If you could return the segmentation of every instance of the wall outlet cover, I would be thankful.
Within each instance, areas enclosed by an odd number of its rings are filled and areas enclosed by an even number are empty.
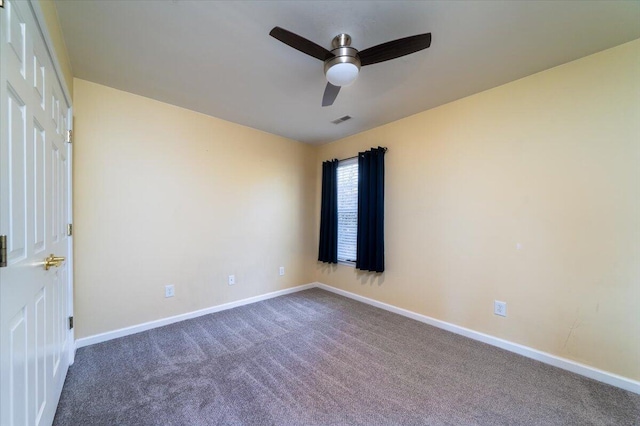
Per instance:
[[[235,283],[235,275],[229,275],[228,278],[228,285],[234,285]]]
[[[279,275],[281,276],[285,275],[285,269],[282,265],[280,268],[279,266]]]
[[[497,315],[505,317],[507,316],[507,306],[506,302],[499,301],[495,300],[494,303],[494,314]]]
[[[165,288],[165,298],[174,297],[175,293],[174,285],[166,285]]]

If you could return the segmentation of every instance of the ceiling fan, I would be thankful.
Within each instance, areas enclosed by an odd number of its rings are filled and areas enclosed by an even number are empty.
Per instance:
[[[342,86],[347,86],[354,82],[358,75],[360,67],[386,61],[407,55],[428,48],[431,43],[431,33],[420,34],[387,42],[359,51],[351,46],[351,36],[343,33],[336,36],[332,41],[332,50],[330,51],[298,35],[280,27],[274,27],[269,34],[280,41],[306,54],[323,61],[325,75],[328,81],[323,95],[322,106],[329,106],[333,104]]]

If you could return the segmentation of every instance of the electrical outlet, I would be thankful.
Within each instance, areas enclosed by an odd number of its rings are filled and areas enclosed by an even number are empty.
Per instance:
[[[284,276],[285,274],[285,270],[284,266],[280,266],[282,267],[279,267],[279,274],[280,276]]]
[[[505,317],[507,316],[507,306],[506,302],[499,301],[495,300],[494,303],[494,314],[497,315]]]
[[[228,278],[228,285],[234,285],[235,283],[235,275],[229,275]]]
[[[165,288],[165,298],[174,297],[175,293],[174,285],[166,285]]]

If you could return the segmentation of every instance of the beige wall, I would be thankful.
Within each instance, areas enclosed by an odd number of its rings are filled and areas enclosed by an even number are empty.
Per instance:
[[[407,309],[628,377],[640,380],[640,152],[640,41],[635,41],[322,147],[314,147],[78,79],[74,80],[75,136],[75,312],[78,338],[302,284],[315,280]],[[387,271],[379,276],[357,272],[346,266],[329,267],[316,263],[321,160],[350,156],[377,145],[387,146],[386,239]],[[494,298],[508,302],[508,318],[495,317],[492,312]],[[175,284],[176,297],[164,299],[164,285]],[[236,274],[237,285],[227,286],[227,274]],[[285,265],[286,275],[279,278],[277,268]]]
[[[40,0],[39,2],[53,46],[56,55],[63,74],[66,86],[69,91],[71,96],[73,96],[73,75],[67,50],[60,25],[56,7],[53,0]]]
[[[315,254],[312,249],[315,187],[315,153],[313,147],[180,108],[75,78],[74,199],[76,338],[83,337],[303,284],[313,281]],[[175,284],[175,298],[164,298],[165,284]],[[236,274],[236,286],[227,285],[228,274]],[[285,276],[278,276],[278,266],[285,266]]]
[[[316,266],[317,281],[462,326],[638,380],[640,372],[640,41],[635,41],[319,148],[318,153],[314,231],[318,229],[321,160],[349,157],[372,146],[386,146],[386,272],[380,276],[361,274],[348,266]],[[493,299],[507,301],[508,318],[493,316]]]

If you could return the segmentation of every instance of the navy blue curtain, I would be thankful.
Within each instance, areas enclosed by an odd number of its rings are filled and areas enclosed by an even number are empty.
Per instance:
[[[358,215],[357,238],[357,253],[356,268],[367,271],[384,272],[384,157],[387,148],[378,147],[358,154],[358,171],[359,175],[358,188]]]
[[[322,188],[319,251],[318,260],[323,262],[332,263],[337,263],[338,214],[337,201],[337,175],[338,159],[323,162],[322,169]]]

